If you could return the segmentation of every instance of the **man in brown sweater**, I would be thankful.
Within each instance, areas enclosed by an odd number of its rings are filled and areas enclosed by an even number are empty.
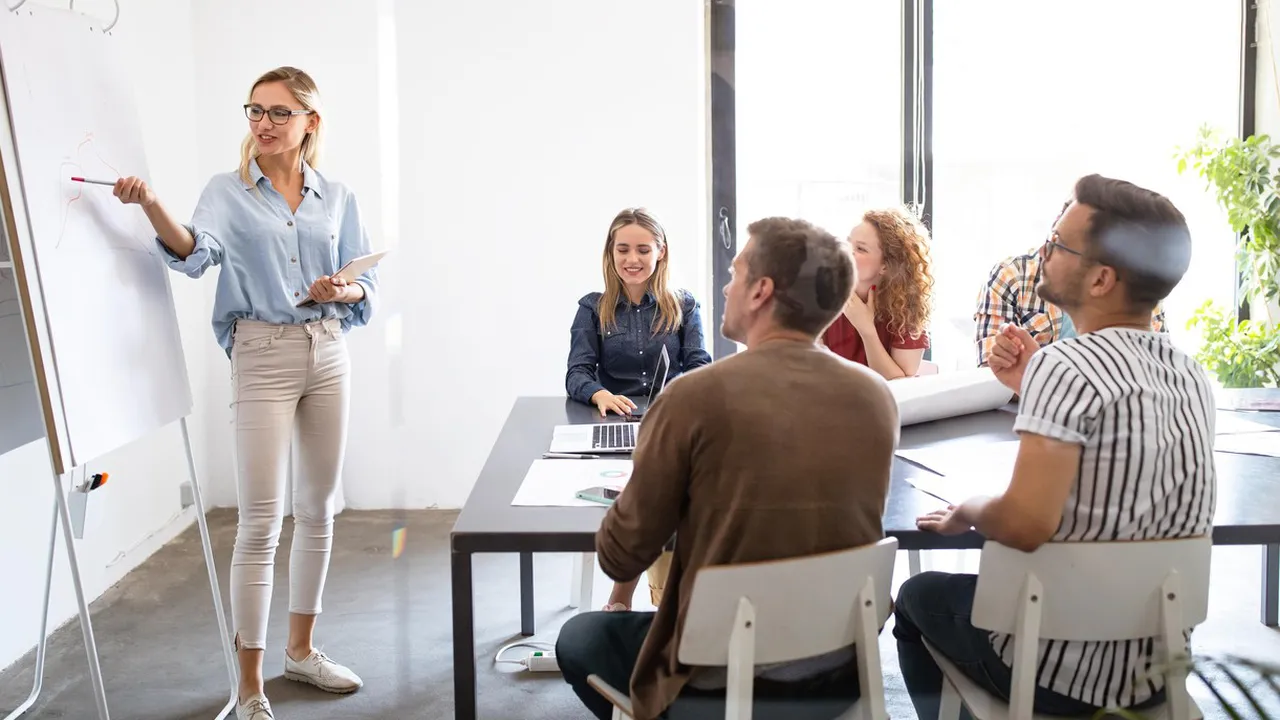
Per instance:
[[[840,312],[854,284],[854,268],[848,244],[803,221],[771,217],[749,226],[750,240],[733,263],[733,280],[725,287],[724,336],[746,344],[747,350],[673,380],[646,414],[633,459],[633,473],[622,495],[607,513],[595,540],[599,562],[607,576],[622,583],[635,579],[654,562],[674,533],[676,544],[665,593],[657,612],[587,612],[574,617],[561,629],[555,652],[564,678],[598,718],[610,718],[611,705],[586,683],[594,673],[619,689],[629,689],[637,720],[658,719],[688,684],[692,693],[723,688],[723,672],[680,665],[676,656],[696,572],[704,566],[754,562],[817,554],[873,543],[884,537],[881,523],[899,427],[896,404],[883,378],[820,347],[815,341]],[[832,693],[854,698],[858,693],[855,657],[850,649],[777,667],[757,667],[757,693],[801,697]]]

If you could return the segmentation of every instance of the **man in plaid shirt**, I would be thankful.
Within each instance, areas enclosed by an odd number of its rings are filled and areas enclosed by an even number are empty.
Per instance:
[[[992,347],[1002,325],[1008,323],[1022,327],[1030,333],[1042,347],[1052,342],[1075,335],[1069,320],[1060,308],[1041,299],[1035,291],[1041,275],[1042,247],[1028,253],[1008,258],[994,267],[979,298],[975,319],[979,367],[985,367]],[[1165,333],[1165,320],[1162,302],[1155,307],[1152,320],[1153,330]]]

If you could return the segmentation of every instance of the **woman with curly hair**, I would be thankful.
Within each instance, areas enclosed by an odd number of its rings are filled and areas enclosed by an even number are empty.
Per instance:
[[[916,375],[929,342],[928,330],[933,298],[933,280],[929,255],[929,232],[909,210],[902,207],[868,211],[848,237],[857,270],[857,284],[842,312],[823,335],[823,343],[837,355],[868,366],[889,380]]]

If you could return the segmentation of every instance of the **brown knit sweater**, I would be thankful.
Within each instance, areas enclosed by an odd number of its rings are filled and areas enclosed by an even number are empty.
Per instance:
[[[772,560],[833,551],[873,543],[883,537],[882,519],[899,428],[896,405],[885,381],[872,371],[811,344],[776,339],[672,380],[645,416],[634,456],[634,470],[624,492],[608,512],[595,539],[599,562],[606,575],[617,581],[635,580],[657,558],[674,532],[678,538],[666,590],[632,675],[630,692],[637,720],[652,720],[673,702],[695,671],[677,662],[677,650],[696,572],[704,566]]]

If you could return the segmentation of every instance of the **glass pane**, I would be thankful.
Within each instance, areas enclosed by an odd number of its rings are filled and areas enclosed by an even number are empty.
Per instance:
[[[1167,195],[1187,217],[1195,241],[1192,268],[1166,304],[1169,326],[1178,342],[1189,349],[1196,339],[1184,328],[1192,312],[1206,298],[1232,303],[1235,283],[1232,233],[1213,198],[1193,172],[1179,177],[1173,156],[1178,146],[1189,146],[1204,122],[1234,133],[1239,103],[1240,3],[1220,0],[1131,0],[1060,0],[1036,4],[1036,12],[1028,12],[1026,0],[971,0],[936,3],[934,98],[934,257],[939,299],[934,319],[935,358],[946,367],[975,365],[973,311],[990,269],[1006,256],[1028,252],[1041,244],[1078,177],[1094,172],[1131,181]]]
[[[802,217],[844,238],[867,208],[901,202],[901,0],[790,0],[786,2],[740,0],[736,3],[735,32],[737,207],[736,236],[739,247],[746,242],[749,223],[770,215]]]
[[[44,426],[27,344],[24,318],[20,306],[15,271],[7,267],[0,267],[0,406],[3,410],[0,420],[0,456],[42,437],[44,433]]]

